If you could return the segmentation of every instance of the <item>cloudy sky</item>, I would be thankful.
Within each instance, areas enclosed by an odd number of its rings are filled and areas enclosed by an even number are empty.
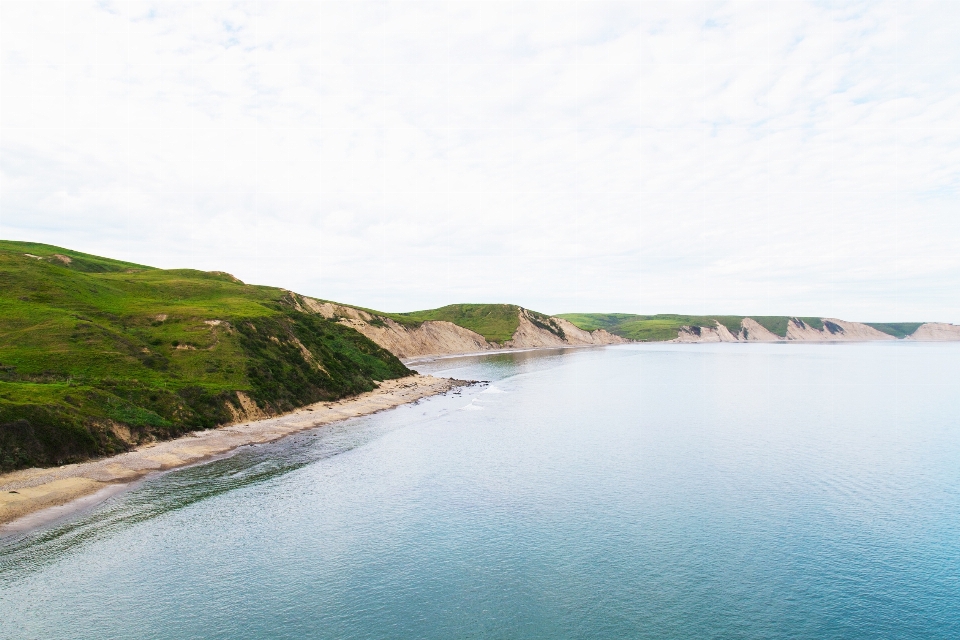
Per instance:
[[[512,302],[546,312],[592,311],[823,315],[856,320],[960,320],[960,3],[956,2],[287,2],[3,2],[0,6],[0,238],[40,241],[157,266],[229,271],[247,282],[278,285],[307,294],[392,311],[434,307],[453,302]]]

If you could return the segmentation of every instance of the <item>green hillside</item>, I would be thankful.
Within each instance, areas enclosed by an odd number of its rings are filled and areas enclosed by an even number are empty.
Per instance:
[[[236,391],[244,392],[267,412],[279,412],[319,400],[334,399],[373,389],[377,381],[411,374],[397,358],[354,330],[317,316],[296,311],[291,293],[278,288],[247,285],[226,273],[159,269],[97,257],[47,245],[0,241],[0,470],[63,463],[125,450],[139,442],[167,438],[228,422],[241,407]]]
[[[406,324],[417,324],[427,321],[447,321],[475,332],[491,342],[502,343],[511,339],[519,324],[519,306],[506,304],[453,304],[436,309],[403,313],[389,313],[373,312]],[[533,314],[538,317],[543,314]]]
[[[904,338],[912,334],[924,323],[914,322],[905,322],[901,323],[864,323],[869,326],[882,332],[886,333],[899,339]]]

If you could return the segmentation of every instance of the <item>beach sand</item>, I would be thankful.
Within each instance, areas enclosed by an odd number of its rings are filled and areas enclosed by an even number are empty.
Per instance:
[[[297,432],[355,417],[364,416],[444,392],[469,383],[443,378],[419,375],[383,382],[376,390],[343,400],[317,403],[281,416],[203,431],[198,431],[177,439],[149,444],[119,455],[87,462],[50,468],[32,468],[0,475],[0,525],[0,529],[19,529],[17,519],[26,519],[39,524],[43,519],[38,512],[46,510],[58,516],[66,512],[63,505],[86,505],[95,494],[105,498],[114,493],[116,486],[138,480],[150,473],[193,464],[228,452],[244,445],[269,442]]]

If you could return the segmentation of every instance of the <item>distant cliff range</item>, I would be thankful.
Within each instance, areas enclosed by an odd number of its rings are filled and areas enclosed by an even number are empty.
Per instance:
[[[604,314],[560,314],[559,318],[565,319],[585,330],[603,329],[615,335],[634,341],[707,342],[831,342],[893,340],[900,339],[920,341],[960,341],[960,326],[946,323],[924,322],[863,323],[846,321],[834,318],[774,316],[711,316]]]

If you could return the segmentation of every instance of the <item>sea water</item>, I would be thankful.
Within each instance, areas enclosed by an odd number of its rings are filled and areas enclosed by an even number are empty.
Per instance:
[[[420,364],[421,371],[490,383],[240,451],[229,458],[160,475],[65,521],[0,541],[0,638],[960,638],[960,344],[646,345],[449,359]]]

